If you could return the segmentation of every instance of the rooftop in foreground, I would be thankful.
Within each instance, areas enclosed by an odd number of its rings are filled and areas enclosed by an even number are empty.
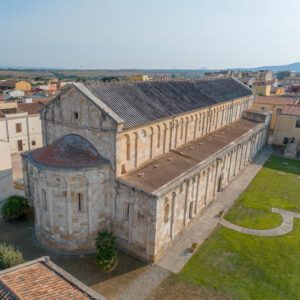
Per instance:
[[[127,183],[131,186],[136,187],[148,193],[152,193],[191,169],[209,157],[215,154],[223,148],[232,143],[254,128],[260,123],[242,119],[238,121],[226,126],[223,128],[169,152],[165,154],[136,170],[121,177],[120,178],[122,182]]]
[[[49,300],[64,299],[91,300],[89,299],[105,299],[101,295],[95,292],[66,272],[50,261],[48,257],[42,257],[42,258],[10,268],[0,272],[0,299],[7,300],[40,300],[45,299]]]
[[[300,105],[288,105],[290,106],[286,106],[282,109],[281,114],[286,115],[296,116],[300,116]]]

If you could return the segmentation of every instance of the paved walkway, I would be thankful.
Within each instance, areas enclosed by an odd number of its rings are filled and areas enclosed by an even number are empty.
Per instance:
[[[230,229],[243,233],[251,235],[262,236],[278,236],[286,234],[292,231],[293,229],[293,219],[296,218],[300,218],[300,214],[298,213],[293,212],[285,210],[274,208],[272,208],[272,212],[281,214],[283,221],[281,225],[275,228],[267,230],[263,230],[251,229],[236,225],[229,222],[223,219],[220,222],[222,225]]]
[[[144,299],[149,296],[152,292],[154,290],[160,285],[160,283],[170,275],[171,272],[156,265],[147,266],[147,270],[134,280],[130,284],[124,291],[121,295],[118,296],[117,300],[139,300]]]
[[[268,147],[261,151],[261,153],[256,157],[254,161],[245,168],[234,181],[233,180],[224,191],[218,195],[216,199],[206,211],[203,215],[195,219],[195,221],[186,228],[180,238],[169,248],[164,256],[158,261],[158,265],[172,272],[177,273],[181,270],[192,255],[187,249],[195,242],[200,245],[206,240],[219,222],[219,218],[218,216],[221,211],[226,212],[231,207],[234,202],[249,184],[261,168],[262,166],[273,152],[273,149]]]

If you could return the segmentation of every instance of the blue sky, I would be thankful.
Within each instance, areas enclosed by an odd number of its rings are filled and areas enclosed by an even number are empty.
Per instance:
[[[201,67],[216,68],[239,67],[247,67],[274,64],[283,64],[300,61],[300,0],[127,0],[0,0],[0,26],[2,34],[0,49],[0,65],[70,68],[96,68],[107,69],[130,68],[188,68],[195,69]]]

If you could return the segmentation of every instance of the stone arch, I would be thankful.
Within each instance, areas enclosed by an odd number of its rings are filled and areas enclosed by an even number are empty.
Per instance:
[[[146,129],[142,129],[140,133],[141,137],[142,138],[146,138],[147,137],[147,133]]]
[[[49,186],[56,188],[58,187],[61,188],[65,188],[67,187],[67,183],[66,179],[62,176],[60,175],[54,174],[52,175],[51,175],[48,181]]]

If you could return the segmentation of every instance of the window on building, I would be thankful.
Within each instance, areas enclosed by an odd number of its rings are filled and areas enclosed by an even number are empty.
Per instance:
[[[32,140],[31,143],[32,146],[35,146],[36,145],[36,141],[34,140]]]
[[[77,198],[78,210],[79,212],[83,212],[83,197],[82,193],[77,193]]]
[[[288,144],[289,138],[288,137],[284,137],[283,142],[283,144]]]
[[[21,140],[17,140],[17,148],[19,152],[22,151],[23,151],[23,141]]]
[[[74,118],[77,119],[79,118],[79,116],[78,112],[74,112]]]
[[[46,194],[46,192],[43,188],[41,191],[42,204],[45,211],[46,210],[47,212],[48,208]]]
[[[297,120],[296,121],[296,126],[294,127],[299,128],[300,128],[300,119],[299,119]]]
[[[129,220],[129,203],[124,203],[123,206],[123,219],[125,220]]]
[[[21,123],[17,123],[15,124],[16,128],[16,131],[17,133],[22,132],[22,124]]]
[[[169,214],[170,208],[169,204],[166,204],[164,210],[164,222],[165,224],[168,223],[169,219]]]

